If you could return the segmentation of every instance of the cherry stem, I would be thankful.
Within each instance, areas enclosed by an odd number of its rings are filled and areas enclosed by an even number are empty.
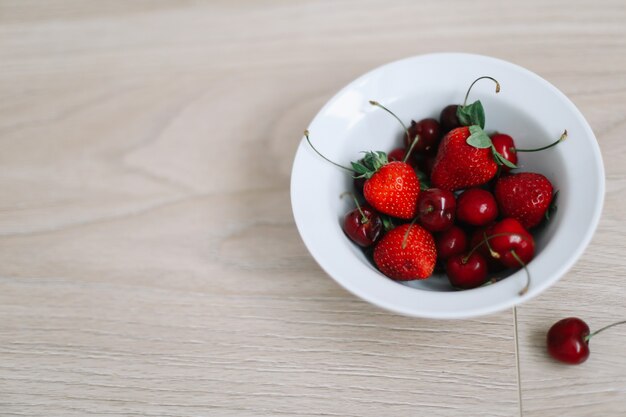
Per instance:
[[[607,329],[617,325],[626,324],[626,320],[622,321],[616,322],[601,328],[600,329],[593,332],[585,337],[585,342],[589,341],[592,337],[601,332]]]
[[[519,296],[523,296],[528,290],[530,286],[531,277],[526,265],[519,257],[514,250],[511,253],[511,254],[525,270],[527,277],[527,281],[525,286],[520,290],[518,294]]]
[[[361,216],[361,224],[365,224],[369,222],[369,220],[365,215],[358,201],[358,200],[354,194],[348,191],[344,192],[340,195],[340,198],[342,198],[346,195],[350,195],[353,199],[358,210]]]
[[[329,159],[319,152],[313,145],[310,140],[309,135],[309,131],[305,129],[304,134],[304,135],[310,147],[321,157],[328,162],[340,168],[350,172],[354,172],[354,170],[341,165]]]
[[[414,139],[405,155],[405,156],[402,162],[404,162],[406,163],[411,154],[414,149],[415,146],[418,142],[420,138],[419,135],[416,135],[415,139]],[[408,136],[408,131],[407,134]]]
[[[515,152],[535,152],[545,150],[555,146],[566,139],[568,135],[567,130],[564,130],[563,134],[554,142],[546,146],[540,148],[532,149],[526,149],[510,148]]]
[[[471,90],[475,83],[482,79],[489,79],[493,81],[496,85],[495,93],[499,93],[500,89],[500,85],[498,81],[494,78],[489,76],[482,76],[473,81],[469,88],[468,89],[464,100],[463,107],[465,107],[467,102],[468,97]]]
[[[417,220],[417,217],[413,219],[404,235],[401,247],[403,249],[405,249],[407,244],[408,238],[409,233],[411,229],[414,225]]]
[[[401,119],[393,112],[378,102],[374,100],[370,100],[370,104],[373,106],[379,107],[394,117],[400,124],[404,130],[404,132],[408,141],[411,142],[411,137],[409,134],[409,130]],[[402,162],[406,162],[409,158],[409,156],[413,150],[413,148],[419,139],[419,136],[415,136],[415,139],[411,145]]]
[[[462,263],[465,264],[471,256],[478,248],[484,244],[486,244],[490,252],[490,255],[496,259],[501,256],[490,247],[488,240],[497,237],[508,236],[519,235],[516,233],[501,233],[488,236],[484,233],[484,239],[471,249],[469,253],[462,259]]]

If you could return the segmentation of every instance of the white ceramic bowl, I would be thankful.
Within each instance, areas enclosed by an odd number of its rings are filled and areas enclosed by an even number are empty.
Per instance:
[[[345,165],[358,159],[361,151],[374,150],[389,151],[401,144],[402,131],[397,122],[383,111],[370,105],[367,100],[377,100],[392,110],[404,121],[438,116],[442,108],[449,104],[462,102],[469,84],[479,76],[489,75],[499,80],[503,90],[496,96],[492,82],[482,80],[473,87],[469,102],[480,98],[486,110],[486,130],[495,130],[512,135],[520,148],[540,147],[552,142],[567,128],[569,136],[566,141],[547,151],[519,155],[520,171],[535,171],[546,175],[559,191],[557,212],[548,225],[536,238],[537,252],[528,268],[532,277],[531,287],[524,296],[517,295],[526,279],[522,269],[495,284],[466,291],[453,291],[444,276],[434,276],[426,280],[400,283],[385,277],[342,232],[341,223],[343,215],[355,206],[348,198],[340,199],[340,193],[352,189],[352,177],[320,158],[303,140],[298,149],[292,170],[291,191],[292,208],[298,229],[307,248],[322,268],[343,287],[359,297],[383,308],[406,315],[435,318],[464,318],[492,313],[516,305],[537,295],[556,282],[578,259],[590,241],[598,223],[602,208],[605,188],[603,164],[596,138],[582,114],[566,96],[541,77],[519,66],[492,57],[455,53],[441,53],[412,57],[382,66],[360,77],[338,92],[319,112],[309,126],[311,140],[322,153],[332,160]]]

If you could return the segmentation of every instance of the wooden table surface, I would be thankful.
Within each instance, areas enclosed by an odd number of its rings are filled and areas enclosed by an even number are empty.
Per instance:
[[[626,4],[623,0],[490,2],[332,1],[284,1],[0,1],[0,416],[477,416],[626,416],[626,327],[618,327],[593,340],[591,360],[579,367],[560,366],[545,355],[544,334],[553,321],[571,315],[583,317],[595,328],[626,317],[625,200],[621,193],[626,189]],[[606,205],[598,232],[582,259],[557,285],[517,309],[517,323],[512,310],[473,320],[439,321],[406,318],[380,310],[347,293],[321,271],[302,244],[292,218],[288,190],[291,162],[302,131],[322,104],[351,79],[377,66],[399,58],[436,51],[476,52],[510,60],[540,74],[566,93],[587,117],[601,144],[607,175]]]

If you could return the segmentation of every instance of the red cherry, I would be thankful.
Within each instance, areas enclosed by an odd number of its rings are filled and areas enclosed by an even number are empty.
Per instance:
[[[455,288],[468,289],[475,288],[483,284],[487,275],[487,263],[483,256],[475,251],[468,256],[463,254],[453,256],[446,261],[446,271],[450,282]]]
[[[556,322],[549,330],[547,336],[547,343],[548,353],[556,360],[569,364],[579,364],[586,361],[590,353],[588,345],[590,330],[588,326],[582,319],[571,317]]]
[[[487,244],[482,242],[486,239],[485,238],[492,235],[492,226],[477,229],[472,235],[470,241],[470,249],[478,247],[477,251],[486,259],[489,272],[498,272],[502,271],[507,268],[496,258],[492,257]]]
[[[437,235],[435,239],[437,251],[438,259],[444,261],[455,255],[459,255],[466,252],[468,244],[467,234],[462,229],[457,226],[452,226],[451,228]]]
[[[533,259],[535,246],[533,237],[517,220],[510,218],[506,218],[494,225],[491,231],[493,237],[489,239],[489,243],[494,252],[498,255],[498,259],[507,267],[518,268],[527,264]]]
[[[451,227],[454,222],[456,203],[455,197],[452,192],[435,188],[431,188],[420,192],[417,203],[417,217],[420,224],[427,230],[433,232],[443,231]]]
[[[418,122],[412,121],[410,126],[408,129],[409,137],[405,136],[405,144],[408,149],[413,142],[414,138],[419,135],[419,140],[414,147],[414,152],[418,153],[422,152],[431,153],[436,153],[439,141],[441,138],[442,134],[440,126],[436,119],[430,118],[423,119]]]
[[[460,105],[447,105],[441,112],[439,119],[443,133],[447,133],[451,130],[461,126],[457,114],[457,110]]]
[[[492,143],[496,151],[506,159],[515,165],[517,165],[518,160],[514,142],[512,137],[508,135],[504,134],[494,134],[491,138]],[[505,165],[501,165],[502,172],[507,173],[512,169]]]
[[[406,155],[407,150],[404,148],[397,148],[389,152],[387,156],[389,161],[404,161],[404,159]]]
[[[477,188],[473,188],[465,191],[458,197],[457,204],[457,210],[456,215],[458,220],[474,226],[484,226],[494,221],[498,215],[498,208],[494,195],[485,190]]]
[[[345,233],[355,243],[362,247],[368,247],[378,240],[381,236],[383,224],[381,218],[375,210],[368,206],[360,206],[347,213],[344,218],[343,227]]]

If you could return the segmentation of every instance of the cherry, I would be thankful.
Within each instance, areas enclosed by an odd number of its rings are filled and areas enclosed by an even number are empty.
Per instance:
[[[458,105],[453,104],[447,106],[441,111],[439,120],[442,128],[443,132],[447,132],[461,126],[460,122],[457,115]]]
[[[438,143],[441,137],[441,128],[439,123],[436,119],[430,118],[426,119],[423,119],[418,122],[412,121],[410,126],[408,129],[408,136],[405,135],[405,145],[408,149],[416,137],[419,137],[419,141],[414,148],[415,152],[437,153]]]
[[[588,344],[591,338],[604,330],[617,325],[626,323],[626,321],[617,322],[602,328],[592,333],[587,325],[581,318],[571,317],[556,322],[549,330],[547,334],[547,349],[549,354],[556,360],[569,364],[580,364],[584,362],[588,359],[590,353]]]
[[[387,156],[389,161],[404,161],[406,154],[406,149],[404,148],[397,148],[389,152]]]
[[[527,280],[525,285],[519,293],[520,295],[524,295],[530,286],[530,282],[531,278],[526,266],[533,259],[535,246],[533,236],[516,220],[511,218],[507,218],[494,225],[491,231],[492,235],[488,236],[486,243],[488,245],[491,255],[496,258],[507,267],[523,267],[526,271]]]
[[[511,218],[507,218],[495,224],[491,230],[491,236],[488,236],[489,244],[494,253],[492,255],[500,260],[505,266],[513,268],[523,266],[531,261],[534,256],[534,240],[532,236],[517,220]]]
[[[554,358],[562,362],[570,364],[580,364],[587,360],[589,354],[588,339],[590,332],[588,325],[582,320],[578,318],[572,317],[557,321],[549,330],[547,336],[547,341],[548,353]]]
[[[465,190],[458,198],[456,215],[459,220],[470,225],[477,226],[484,226],[494,221],[498,215],[498,208],[494,195],[488,191],[477,188],[473,188]]]
[[[475,288],[483,284],[487,275],[487,263],[483,256],[475,250],[474,252],[466,255],[461,254],[453,256],[446,261],[446,271],[450,282],[455,288],[468,289]]]
[[[363,194],[363,190],[365,182],[366,182],[367,178],[363,177],[354,177],[353,182],[354,187],[359,193]],[[357,173],[353,174],[356,175],[356,174]]]
[[[487,237],[492,235],[492,226],[478,228],[472,235],[470,241],[470,248],[478,248],[477,251],[486,259],[489,272],[498,272],[502,271],[507,268],[496,258],[492,257],[489,250],[489,246],[484,242]]]
[[[518,152],[535,152],[544,150],[555,146],[559,143],[567,138],[567,130],[565,130],[561,136],[555,142],[543,147],[532,149],[522,149],[516,148],[512,137],[508,135],[497,133],[490,137],[494,148],[500,155],[515,165],[517,165],[518,160],[517,155]],[[501,165],[502,172],[507,173],[512,169],[505,165]]]
[[[437,235],[435,238],[438,260],[445,261],[453,256],[462,254],[467,250],[468,242],[467,235],[462,229],[457,226],[452,226],[451,228]]]
[[[383,229],[383,223],[378,213],[372,208],[366,205],[360,206],[357,201],[357,207],[346,214],[343,223],[343,230],[350,239],[358,245],[362,247],[367,247],[373,244],[381,237],[381,233]]]
[[[431,232],[436,232],[443,231],[449,228],[453,225],[455,216],[456,202],[454,194],[450,191],[434,188],[430,188],[419,193],[417,204],[417,218],[420,224],[427,230]]]
[[[498,153],[507,160],[511,162],[512,164],[517,165],[518,160],[517,155],[514,144],[513,138],[509,135],[496,133],[491,138],[493,146]],[[509,172],[511,168],[505,165],[501,165],[502,172],[507,173]]]

